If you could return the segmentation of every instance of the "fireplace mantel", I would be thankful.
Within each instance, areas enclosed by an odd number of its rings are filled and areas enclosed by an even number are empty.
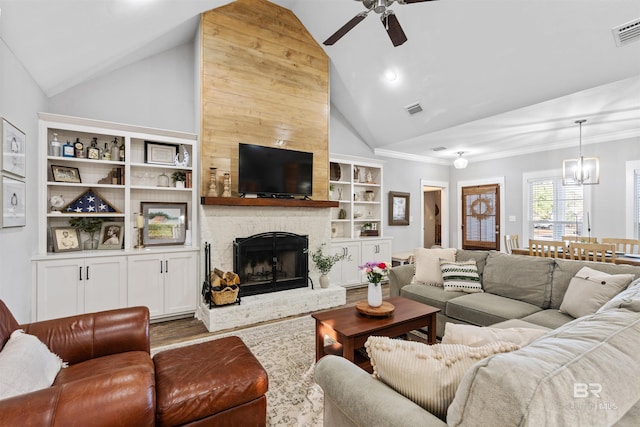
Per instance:
[[[229,197],[201,197],[201,205],[234,206],[285,207],[297,207],[320,208],[330,208],[339,206],[339,202],[335,201],[321,200],[285,199],[275,198],[251,198]]]

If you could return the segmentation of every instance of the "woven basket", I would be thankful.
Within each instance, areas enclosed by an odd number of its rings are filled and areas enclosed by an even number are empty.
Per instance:
[[[235,303],[239,292],[239,286],[235,285],[225,287],[221,290],[211,290],[212,298],[213,302],[217,305],[222,305]]]

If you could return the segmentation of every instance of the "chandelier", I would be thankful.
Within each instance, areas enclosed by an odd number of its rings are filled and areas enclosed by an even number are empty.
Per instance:
[[[579,157],[575,159],[568,159],[563,161],[563,185],[593,185],[599,183],[599,157],[591,157],[585,158],[582,154],[582,124],[587,121],[585,119],[581,119],[574,122],[579,125],[580,132],[579,135]]]

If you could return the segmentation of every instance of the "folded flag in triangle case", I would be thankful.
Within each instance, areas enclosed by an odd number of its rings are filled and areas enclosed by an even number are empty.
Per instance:
[[[103,213],[118,212],[113,206],[99,195],[90,189],[70,203],[63,209],[63,212],[70,213]]]

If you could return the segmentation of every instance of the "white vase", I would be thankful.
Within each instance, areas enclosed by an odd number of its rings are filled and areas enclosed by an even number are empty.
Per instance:
[[[369,306],[374,307],[378,307],[382,305],[382,289],[381,284],[368,283],[368,291],[367,298]]]
[[[175,187],[179,189],[184,189],[185,187],[185,182],[183,181],[175,181]]]
[[[328,275],[326,274],[321,274],[319,280],[321,288],[328,288],[330,285],[330,279]]]

